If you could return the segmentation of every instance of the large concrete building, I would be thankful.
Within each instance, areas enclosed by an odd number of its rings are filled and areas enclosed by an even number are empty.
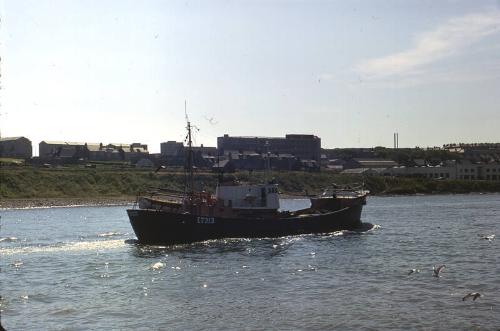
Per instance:
[[[265,137],[237,136],[233,137],[227,134],[217,138],[217,147],[221,153],[225,154],[229,151],[239,151],[237,152],[250,151],[260,153],[260,154],[269,152],[275,154],[290,154],[304,160],[314,160],[319,163],[321,158],[321,140],[318,136],[303,134],[288,134],[284,137]]]
[[[24,137],[6,137],[4,138],[0,138],[0,157],[22,158],[27,159],[32,158],[32,144],[30,140]]]

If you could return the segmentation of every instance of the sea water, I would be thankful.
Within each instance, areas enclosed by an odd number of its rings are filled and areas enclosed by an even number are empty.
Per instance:
[[[388,197],[370,197],[363,211],[363,221],[375,225],[363,233],[342,231],[329,234],[292,236],[279,238],[215,240],[199,243],[169,247],[138,245],[126,215],[126,206],[0,210],[0,285],[2,325],[8,330],[115,330],[126,329],[149,330],[271,330],[399,330],[404,329],[449,330],[498,330],[500,324],[500,195],[453,195]],[[299,208],[307,203],[303,200],[283,200],[284,209]],[[475,301],[462,299],[468,292],[478,292],[483,295]],[[446,266],[439,277],[433,277],[433,266]],[[410,268],[420,270],[409,275]]]

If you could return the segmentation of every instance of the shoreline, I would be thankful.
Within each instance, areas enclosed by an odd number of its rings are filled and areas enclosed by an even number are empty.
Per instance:
[[[22,198],[16,199],[4,198],[0,198],[0,210],[23,209],[49,208],[78,207],[93,207],[98,206],[102,207],[111,206],[120,206],[133,205],[136,201],[136,196],[123,196],[121,197],[106,197],[84,198]],[[443,192],[436,192],[434,193],[420,193],[398,194],[386,194],[382,193],[374,194],[369,194],[369,196],[376,197],[382,197],[386,198],[391,197],[397,197],[445,195],[472,195],[495,194],[500,194],[499,192],[467,192],[463,193]],[[280,198],[289,199],[307,199],[311,196],[287,194],[282,194]]]
[[[123,206],[132,204],[136,201],[136,197],[100,197],[96,198],[35,198],[13,199],[0,198],[0,210],[19,209],[27,209],[61,207],[70,207],[103,206],[101,207],[110,206]]]

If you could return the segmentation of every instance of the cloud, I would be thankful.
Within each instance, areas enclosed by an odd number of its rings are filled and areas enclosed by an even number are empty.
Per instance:
[[[355,71],[367,78],[378,78],[391,77],[396,75],[419,74],[429,65],[444,58],[460,53],[468,46],[478,41],[487,36],[500,32],[500,11],[496,10],[488,13],[471,14],[464,16],[450,19],[446,22],[435,29],[421,34],[416,37],[414,45],[411,49],[382,57],[364,61],[355,67]]]

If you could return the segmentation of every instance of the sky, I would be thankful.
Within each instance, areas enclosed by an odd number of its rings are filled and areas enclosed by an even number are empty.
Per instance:
[[[195,143],[215,147],[217,137],[223,134],[253,136],[283,136],[288,133],[314,134],[322,138],[322,148],[393,146],[393,132],[399,132],[399,147],[423,147],[462,142],[500,142],[500,0],[482,1],[435,0],[347,1],[96,1],[0,0],[0,52],[1,56],[0,133],[2,137],[25,136],[33,142],[35,156],[41,140],[119,143],[143,142],[149,145],[150,152],[160,152],[160,142],[185,139],[185,100],[190,121],[196,126]]]

